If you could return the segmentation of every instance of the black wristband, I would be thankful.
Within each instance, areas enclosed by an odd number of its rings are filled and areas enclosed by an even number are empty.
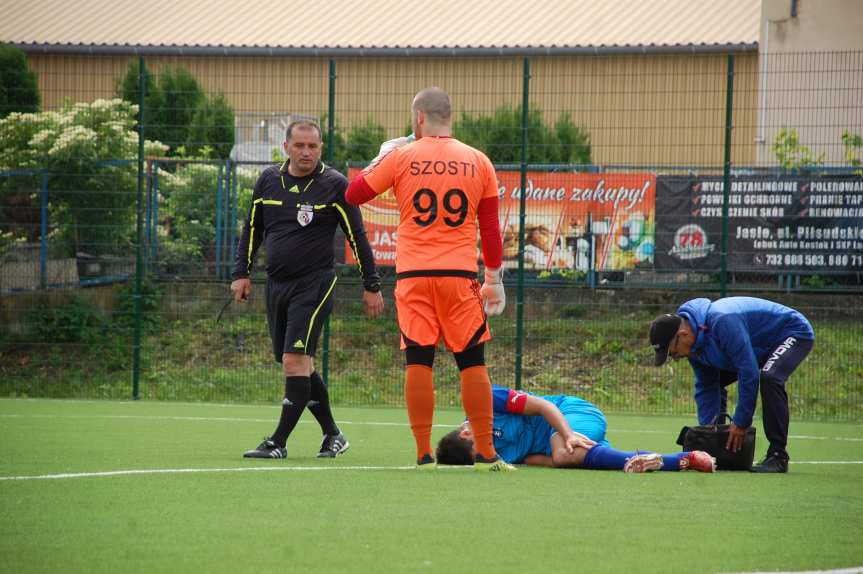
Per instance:
[[[371,293],[376,293],[380,292],[381,288],[381,284],[378,282],[374,282],[376,283],[369,284],[364,286],[364,290]]]

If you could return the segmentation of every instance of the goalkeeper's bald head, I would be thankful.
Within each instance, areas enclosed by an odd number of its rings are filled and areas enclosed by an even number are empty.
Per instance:
[[[421,111],[426,116],[426,120],[439,125],[448,125],[451,120],[451,105],[448,93],[439,87],[431,87],[422,90],[416,94],[411,107],[414,113]]]

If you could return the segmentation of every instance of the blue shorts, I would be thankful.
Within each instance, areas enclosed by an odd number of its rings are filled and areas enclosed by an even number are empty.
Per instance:
[[[603,413],[595,405],[576,397],[568,396],[558,403],[558,407],[563,414],[573,431],[583,435],[603,446],[610,446],[606,438],[607,422]]]

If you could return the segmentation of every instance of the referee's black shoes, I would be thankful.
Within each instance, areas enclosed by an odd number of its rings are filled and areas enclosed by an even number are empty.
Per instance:
[[[318,454],[316,456],[319,458],[333,458],[345,452],[349,448],[350,444],[346,437],[341,432],[337,435],[324,435]]]
[[[750,468],[751,472],[760,473],[788,473],[788,458],[777,452],[770,452],[760,463]]]
[[[252,450],[246,451],[243,455],[244,458],[286,458],[287,453],[285,447],[281,447],[274,442],[270,438],[266,438],[262,443]]]

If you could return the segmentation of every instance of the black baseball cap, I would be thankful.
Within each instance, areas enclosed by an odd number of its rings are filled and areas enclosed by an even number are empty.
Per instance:
[[[650,327],[649,340],[655,351],[655,365],[659,366],[665,363],[668,357],[669,351],[669,347],[677,332],[682,321],[681,316],[670,314],[665,314],[656,318],[652,323]]]

